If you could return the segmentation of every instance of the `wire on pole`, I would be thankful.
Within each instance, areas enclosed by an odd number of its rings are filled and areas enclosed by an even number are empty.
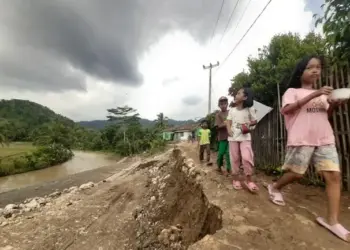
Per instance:
[[[257,17],[244,34],[241,38],[228,55],[227,55],[218,68],[216,72],[222,67],[232,54],[240,44],[258,20],[267,8],[272,1],[273,0],[269,0],[269,1],[265,6],[262,11],[261,11]]]
[[[222,0],[222,1],[221,5],[220,10],[217,17],[216,23],[213,30],[211,38],[210,43],[211,44],[216,31],[219,20],[222,12],[225,0]]]

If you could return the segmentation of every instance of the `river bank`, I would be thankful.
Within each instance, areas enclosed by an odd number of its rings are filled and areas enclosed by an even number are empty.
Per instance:
[[[124,160],[116,161],[108,166],[104,166],[94,169],[85,171],[70,175],[65,176],[52,181],[43,182],[39,184],[13,189],[9,191],[2,192],[0,191],[0,207],[13,203],[18,203],[26,199],[31,197],[44,196],[49,194],[57,190],[62,190],[66,188],[73,186],[78,186],[85,183],[90,181],[94,182],[98,182],[103,180],[108,177],[118,172],[122,169],[126,167],[133,159],[122,159]]]

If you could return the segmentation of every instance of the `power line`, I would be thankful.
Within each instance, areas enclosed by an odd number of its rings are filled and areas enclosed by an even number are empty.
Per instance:
[[[220,45],[225,35],[229,25],[233,17],[233,15],[237,7],[239,2],[241,1],[239,0],[237,0],[237,1],[232,12],[231,13],[228,21],[225,28],[220,40],[220,41],[218,45],[218,46]]]
[[[246,11],[247,11],[249,6],[251,2],[251,0],[249,0],[249,1],[245,7],[245,8],[237,23],[234,28],[232,33],[232,37],[234,35],[238,27],[243,19],[243,18],[245,15]],[[212,74],[216,75],[215,74],[218,70],[216,71]],[[219,69],[221,67],[217,68]]]
[[[269,0],[269,2],[268,2],[260,13],[244,34],[242,37],[234,47],[228,55],[227,55],[218,68],[217,72],[221,67],[228,59],[239,45],[255,24],[267,8],[272,1],[273,0]]]
[[[211,44],[216,31],[219,20],[222,12],[225,0],[222,0],[222,1],[219,13],[218,14],[218,15],[215,26],[214,27],[211,38],[210,43]]]
[[[234,34],[242,20],[245,15],[246,12],[251,2],[251,0],[249,0],[249,1],[244,10],[241,16],[240,17],[240,18],[237,23],[232,33],[233,36]]]

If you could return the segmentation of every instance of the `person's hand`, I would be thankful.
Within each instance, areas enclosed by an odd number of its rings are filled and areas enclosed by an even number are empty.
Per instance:
[[[228,132],[229,137],[233,137],[233,133],[231,130],[229,131]]]
[[[327,95],[327,96],[331,94],[333,90],[333,88],[329,86],[324,86],[315,92],[313,93],[315,93],[315,97],[317,97],[323,95]]]

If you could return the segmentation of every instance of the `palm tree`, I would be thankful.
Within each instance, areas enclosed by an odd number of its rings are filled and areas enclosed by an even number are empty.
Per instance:
[[[157,113],[157,119],[155,120],[156,124],[156,127],[159,128],[163,129],[167,127],[168,125],[168,117],[164,116],[164,114],[163,113],[159,113],[158,115]]]

